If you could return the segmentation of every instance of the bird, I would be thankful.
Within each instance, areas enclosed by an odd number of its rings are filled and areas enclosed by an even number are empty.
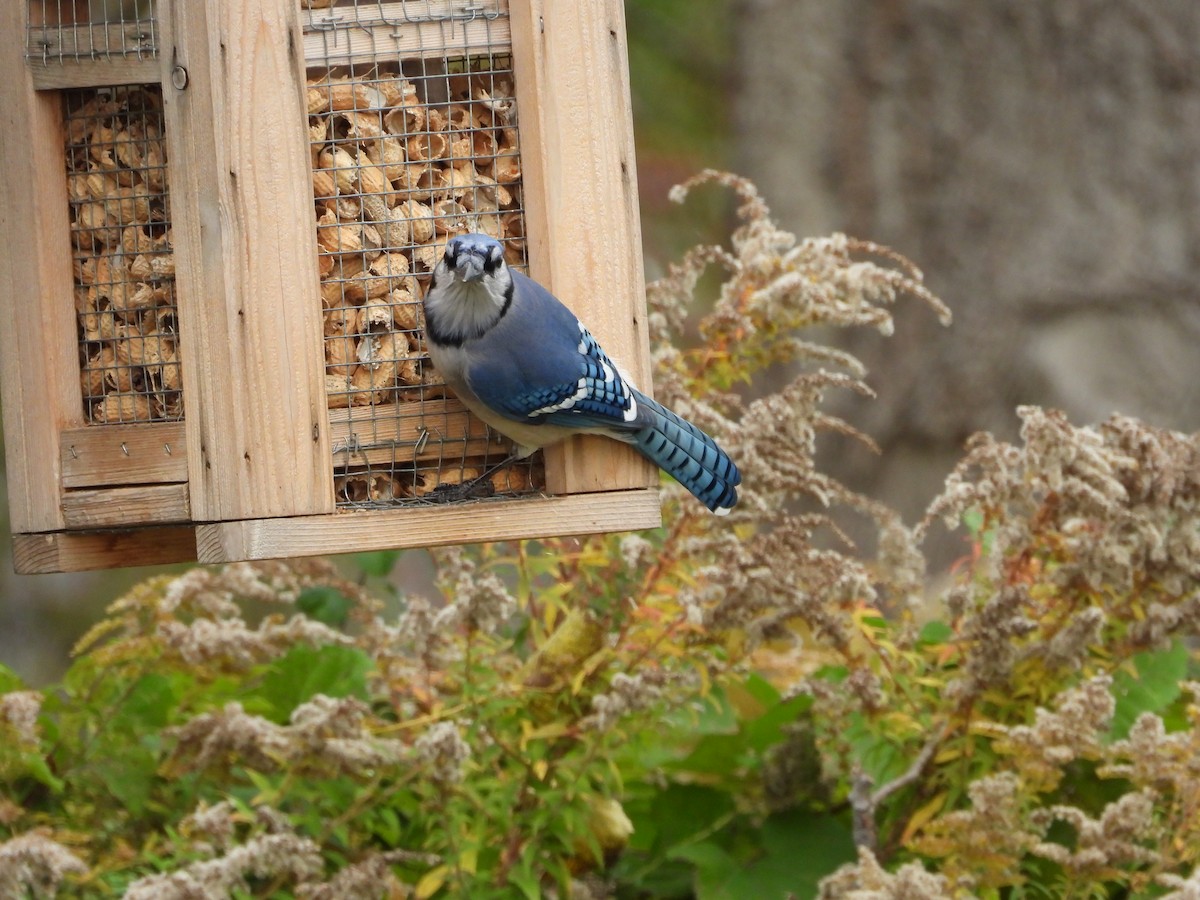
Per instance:
[[[711,511],[724,516],[735,506],[741,475],[732,459],[703,431],[639,391],[618,368],[575,314],[542,285],[508,266],[501,242],[485,234],[471,233],[452,237],[435,267],[424,300],[426,344],[431,362],[460,401],[482,421],[514,442],[514,453],[496,469],[529,456],[538,449],[577,434],[599,434],[628,444],[673,477]]]

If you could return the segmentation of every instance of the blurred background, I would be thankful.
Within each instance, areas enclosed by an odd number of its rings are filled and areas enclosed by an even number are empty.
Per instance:
[[[729,197],[702,190],[682,210],[667,203],[668,188],[705,167],[727,168],[754,179],[780,222],[801,237],[841,231],[890,246],[922,266],[930,287],[952,307],[956,321],[946,330],[919,303],[900,304],[893,338],[865,332],[840,338],[869,368],[876,400],[844,399],[837,411],[881,444],[879,457],[843,438],[827,438],[824,465],[853,487],[896,506],[910,523],[919,518],[974,431],[1016,439],[1016,405],[1031,403],[1064,409],[1075,423],[1095,423],[1116,411],[1187,433],[1200,427],[1200,5],[1191,0],[1060,0],[1032,5],[990,0],[627,0],[626,8],[647,275],[653,279],[685,247],[729,233]],[[37,686],[65,668],[70,646],[113,599],[151,570],[31,578],[12,575],[9,541],[0,535],[0,660]],[[416,551],[395,578],[419,578],[428,568]],[[948,540],[933,554],[944,562],[958,551]],[[0,500],[0,532],[8,534],[6,500]]]

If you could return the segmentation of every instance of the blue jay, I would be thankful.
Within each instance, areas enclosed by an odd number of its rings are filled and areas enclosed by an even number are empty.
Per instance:
[[[635,389],[612,362],[578,318],[540,284],[507,267],[501,242],[480,233],[453,237],[435,270],[424,300],[427,344],[431,360],[455,394],[476,416],[515,442],[515,453],[507,463],[574,434],[601,434],[629,444],[672,476],[717,515],[727,514],[737,501],[736,487],[742,478],[736,466],[708,435]]]

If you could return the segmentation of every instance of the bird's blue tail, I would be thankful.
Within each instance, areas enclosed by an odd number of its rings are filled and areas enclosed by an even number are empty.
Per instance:
[[[703,431],[639,392],[634,391],[640,409],[636,424],[643,426],[631,433],[631,443],[646,457],[678,481],[709,509],[719,515],[727,514],[737,501],[736,487],[741,481],[741,476],[736,466],[726,453]]]

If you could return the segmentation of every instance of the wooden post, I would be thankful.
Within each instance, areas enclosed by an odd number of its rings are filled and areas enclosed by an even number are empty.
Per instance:
[[[581,0],[574,2],[511,0],[510,10],[526,204],[526,226],[532,274],[577,313],[609,353],[643,391],[650,392],[649,357],[633,137],[623,5],[621,0]],[[579,438],[546,451],[547,483],[552,494],[646,487],[657,483],[655,469],[632,450],[602,438]]]
[[[197,522],[333,512],[334,503],[324,379],[323,339],[315,243],[298,5],[290,0],[250,3],[227,0],[159,0],[158,12],[163,25],[162,65],[181,339],[191,511]]]
[[[5,138],[4,175],[0,188],[0,232],[7,242],[0,256],[0,339],[6,344],[2,355],[4,431],[11,528],[14,532],[48,531],[64,527],[59,504],[61,474],[59,436],[61,429],[84,422],[78,363],[71,258],[71,236],[65,175],[65,156],[61,104],[57,93],[35,93],[25,55],[26,2],[0,2],[0,34],[8,35],[0,52],[0,124]]]

